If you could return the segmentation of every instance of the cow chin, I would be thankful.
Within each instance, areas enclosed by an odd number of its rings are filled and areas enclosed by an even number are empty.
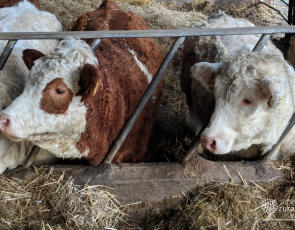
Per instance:
[[[232,144],[230,144],[230,143],[226,141],[226,143],[219,143],[219,145],[217,147],[212,153],[221,155],[230,153],[232,150]]]

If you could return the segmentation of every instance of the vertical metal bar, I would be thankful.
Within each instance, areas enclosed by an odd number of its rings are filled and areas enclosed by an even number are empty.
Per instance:
[[[18,40],[9,40],[4,49],[0,57],[0,71],[2,71],[12,51],[17,41]]]
[[[252,51],[255,52],[260,52],[263,48],[267,42],[270,38],[271,35],[269,34],[263,34],[260,38],[259,40]]]
[[[132,127],[144,107],[152,94],[156,88],[164,73],[166,69],[169,65],[171,61],[182,44],[185,39],[185,37],[179,37],[175,42],[161,65],[156,74],[143,95],[141,99],[137,105],[131,116],[127,122],[124,126],[108,153],[104,161],[104,163],[111,163],[116,154]]]
[[[288,15],[288,24],[291,25],[293,20],[293,9],[294,1],[293,0],[289,0],[289,4]]]

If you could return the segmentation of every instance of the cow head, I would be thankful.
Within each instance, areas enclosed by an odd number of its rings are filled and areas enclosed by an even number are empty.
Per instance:
[[[206,86],[208,90],[213,87],[216,103],[214,111],[211,117],[210,122],[201,135],[201,143],[203,148],[217,154],[223,154],[248,148],[253,144],[265,144],[274,141],[272,134],[278,130],[270,129],[280,121],[279,111],[285,113],[287,109],[286,104],[291,101],[288,91],[289,91],[288,80],[295,77],[294,70],[283,60],[280,57],[269,54],[244,51],[233,55],[228,56],[223,63],[199,63],[192,67],[192,76]]]
[[[45,55],[36,50],[24,50],[23,55],[24,61],[30,71],[23,93],[13,101],[13,103],[0,113],[0,128],[3,133],[11,139],[15,141],[26,140],[37,142],[42,142],[45,137],[47,140],[51,138],[59,139],[66,138],[67,135],[75,135],[75,133],[83,132],[86,124],[85,113],[86,115],[86,108],[81,101],[81,96],[76,95],[81,89],[80,85],[87,85],[87,77],[91,78],[90,74],[97,74],[96,68],[90,64],[98,64],[90,47],[84,42],[80,40],[69,37],[60,42],[57,48],[47,55]],[[83,74],[88,76],[81,78]],[[81,83],[80,79],[84,79]]]

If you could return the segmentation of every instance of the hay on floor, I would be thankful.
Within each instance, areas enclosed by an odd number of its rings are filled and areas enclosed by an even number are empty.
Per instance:
[[[0,229],[104,229],[104,227],[115,227],[119,221],[123,221],[124,215],[120,209],[120,205],[110,193],[104,190],[105,188],[99,185],[93,186],[76,186],[71,178],[65,180],[65,174],[59,175],[54,172],[53,168],[48,169],[44,168],[35,169],[35,177],[22,181],[10,178],[0,174]]]

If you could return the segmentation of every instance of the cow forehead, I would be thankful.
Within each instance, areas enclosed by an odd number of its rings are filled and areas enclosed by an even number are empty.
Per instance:
[[[220,75],[216,79],[215,89],[215,93],[217,97],[225,97],[225,99],[229,100],[233,97],[236,97],[241,90],[247,88],[251,89],[255,88],[259,89],[261,86],[261,82],[267,77],[282,77],[284,76],[286,64],[280,57],[274,55],[261,53],[245,52],[241,52],[234,55],[229,55],[225,60],[222,66]]]
[[[38,85],[42,85],[43,90],[47,84],[53,80],[57,78],[62,78],[69,88],[75,93],[77,92],[77,86],[73,86],[73,82],[78,84],[79,76],[79,70],[83,67],[85,63],[97,64],[97,60],[94,55],[89,45],[83,41],[76,39],[72,37],[67,37],[59,43],[59,45],[52,51],[48,54],[35,61],[33,67],[30,72],[29,77],[34,84],[38,83]]]

